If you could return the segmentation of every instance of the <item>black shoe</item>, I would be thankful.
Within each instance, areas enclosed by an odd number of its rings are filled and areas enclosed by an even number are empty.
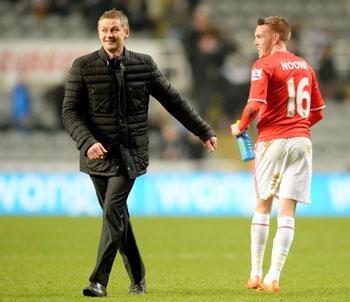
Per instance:
[[[106,288],[101,284],[95,282],[91,282],[89,286],[83,289],[83,294],[84,296],[93,297],[103,297],[107,295]]]
[[[133,283],[131,284],[129,294],[137,295],[138,294],[145,294],[146,292],[146,284],[145,279],[143,279],[138,283]]]

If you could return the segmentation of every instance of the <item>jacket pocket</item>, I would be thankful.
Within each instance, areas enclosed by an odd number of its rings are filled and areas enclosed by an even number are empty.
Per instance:
[[[118,173],[120,165],[118,160],[114,158],[109,159],[107,158],[100,160],[92,160],[87,157],[86,156],[86,161],[88,169],[90,174],[100,174],[111,175],[115,175]]]
[[[92,96],[90,100],[90,109],[92,113],[106,115],[111,115],[116,110],[116,106],[115,102],[112,97],[108,96]]]
[[[116,93],[114,89],[113,85],[106,85],[102,87],[89,87],[88,90],[88,95],[90,111],[93,113],[100,115],[109,115],[115,111],[117,107],[116,98],[117,97],[114,97]]]
[[[145,84],[142,86],[135,87],[129,86],[128,88],[128,92],[130,97],[128,99],[128,108],[134,111],[137,111],[142,109],[147,108],[148,104],[149,96],[149,92]]]

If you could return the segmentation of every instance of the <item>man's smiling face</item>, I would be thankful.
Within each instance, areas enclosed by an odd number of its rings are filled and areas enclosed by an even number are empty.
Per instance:
[[[115,54],[119,55],[123,52],[124,44],[125,40],[129,37],[129,29],[124,27],[121,20],[118,18],[108,19],[110,18],[106,18],[99,21],[98,26],[98,32],[99,38],[104,49],[110,54]]]

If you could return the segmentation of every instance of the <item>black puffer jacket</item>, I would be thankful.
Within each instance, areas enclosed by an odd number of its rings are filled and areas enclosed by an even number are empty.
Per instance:
[[[118,166],[123,161],[131,178],[145,173],[148,165],[148,146],[149,142],[147,121],[148,115],[149,96],[151,95],[159,101],[166,109],[172,115],[183,124],[186,128],[199,137],[204,142],[215,135],[212,130],[190,106],[182,96],[175,90],[158,69],[151,56],[130,51],[125,49],[123,57],[118,61],[113,63],[109,60],[105,51],[101,49],[75,60],[70,71],[66,86],[65,97],[63,103],[63,122],[68,132],[75,141],[80,152],[80,170],[89,174],[102,175],[114,175]],[[108,151],[107,156],[102,160],[89,160],[86,154],[89,147],[96,142],[101,142]]]

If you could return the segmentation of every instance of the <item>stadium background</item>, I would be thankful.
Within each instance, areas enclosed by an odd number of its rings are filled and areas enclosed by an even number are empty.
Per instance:
[[[204,0],[200,1],[181,0],[115,1],[24,0],[4,1],[0,3],[0,100],[0,166],[0,214],[98,215],[99,212],[90,181],[78,172],[78,154],[73,143],[61,127],[60,106],[63,98],[65,77],[73,59],[79,55],[93,51],[99,47],[96,31],[96,21],[101,12],[111,7],[123,8],[129,14],[132,34],[126,45],[131,49],[151,54],[169,80],[213,126],[219,136],[219,148],[216,154],[206,154],[199,142],[195,140],[152,99],[150,107],[151,159],[148,174],[139,179],[129,203],[131,212],[140,215],[249,215],[253,206],[252,179],[248,172],[251,166],[241,161],[236,143],[229,133],[229,126],[238,116],[247,98],[250,65],[257,56],[252,43],[255,23],[258,16],[280,14],[288,19],[294,29],[290,49],[305,57],[317,71],[326,103],[325,120],[312,130],[315,178],[313,184],[314,204],[310,207],[300,207],[300,213],[307,215],[350,215],[349,178],[350,160],[349,151],[350,77],[349,0],[323,1],[265,1],[263,6],[259,1]],[[249,130],[254,140],[256,134],[253,127]]]

